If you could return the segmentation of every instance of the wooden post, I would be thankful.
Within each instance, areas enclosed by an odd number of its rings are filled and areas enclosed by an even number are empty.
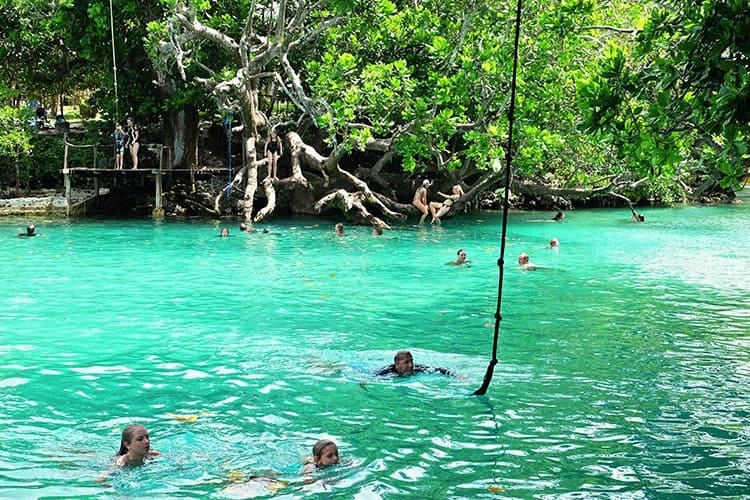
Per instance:
[[[71,184],[71,179],[70,172],[68,166],[68,153],[69,147],[67,141],[67,135],[64,135],[64,141],[65,145],[64,152],[63,168],[64,184],[66,204],[66,216],[70,217],[71,203],[71,193],[72,189]]]
[[[67,135],[65,135],[64,138],[65,145],[64,154],[64,160],[63,169],[64,171],[68,169],[68,160],[69,146],[67,142]]]
[[[65,168],[67,169],[63,169],[64,181],[65,196],[66,202],[66,216],[70,217],[72,188],[71,186],[72,182],[71,181],[71,175],[69,169]]]
[[[164,219],[164,211],[162,207],[162,173],[160,168],[155,174],[155,204],[154,208],[152,212],[152,218],[157,219]]]
[[[190,169],[190,176],[192,189],[191,190],[192,194],[196,192],[195,175],[194,166],[191,162]]]

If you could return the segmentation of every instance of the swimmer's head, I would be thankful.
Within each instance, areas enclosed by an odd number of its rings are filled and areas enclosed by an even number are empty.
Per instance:
[[[411,375],[414,371],[413,355],[409,351],[403,350],[397,352],[394,357],[394,370],[400,375]]]
[[[332,440],[322,439],[315,443],[312,450],[314,462],[317,467],[324,467],[335,464],[339,462],[339,454],[337,445]]]

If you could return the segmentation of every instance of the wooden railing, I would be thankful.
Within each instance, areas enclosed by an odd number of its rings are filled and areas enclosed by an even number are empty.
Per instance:
[[[107,170],[105,169],[99,169],[98,165],[99,149],[110,149],[113,151],[112,158],[114,164],[114,146],[109,145],[91,144],[76,144],[69,142],[66,135],[64,138],[64,148],[63,169],[67,170],[71,168],[71,149],[80,149],[84,150],[88,149],[92,149],[90,168],[94,170]],[[158,149],[158,170],[172,170],[173,166],[173,161],[172,148],[160,144],[154,145],[143,144],[144,149],[153,150],[156,146]],[[74,168],[89,168],[84,166]],[[165,169],[165,155],[167,160]]]

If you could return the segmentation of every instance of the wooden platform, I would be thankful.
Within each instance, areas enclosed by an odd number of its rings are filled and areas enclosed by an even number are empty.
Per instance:
[[[70,167],[61,169],[64,179],[66,204],[65,209],[66,215],[70,216],[83,206],[90,200],[79,203],[74,203],[71,198],[73,178],[78,177],[93,179],[94,185],[95,199],[100,191],[101,183],[111,182],[116,184],[118,179],[138,179],[153,178],[154,186],[154,208],[151,217],[159,219],[164,217],[164,211],[162,207],[162,195],[163,191],[162,184],[165,177],[169,179],[180,178],[193,180],[202,178],[227,175],[227,168],[168,169],[134,169],[130,168],[120,169],[107,169],[80,167]]]
[[[205,168],[207,167],[192,169],[154,169],[144,168],[134,169],[130,168],[118,169],[105,169],[82,167],[70,167],[72,168],[62,169],[61,174],[79,175],[83,177],[101,177],[110,178],[118,176],[122,176],[165,175],[174,175],[182,177],[192,175],[200,176],[205,175],[215,176],[218,175],[226,175],[228,169],[224,168]]]

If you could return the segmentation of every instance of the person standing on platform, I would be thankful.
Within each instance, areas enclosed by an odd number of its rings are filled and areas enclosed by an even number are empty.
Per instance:
[[[124,154],[126,135],[121,125],[122,124],[117,123],[115,129],[113,136],[114,136],[115,162],[115,169],[117,170],[122,169],[124,161]]]
[[[138,155],[140,143],[140,132],[139,128],[135,123],[132,117],[127,117],[127,123],[128,127],[127,132],[127,138],[125,144],[125,148],[129,149],[132,162],[132,169],[138,169]]]

